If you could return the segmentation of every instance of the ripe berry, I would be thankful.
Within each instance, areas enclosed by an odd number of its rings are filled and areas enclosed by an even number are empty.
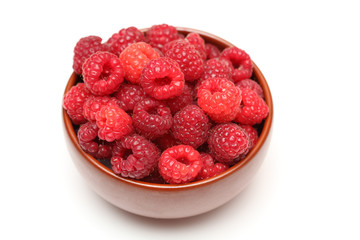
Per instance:
[[[83,64],[88,57],[94,53],[98,52],[99,51],[106,51],[107,47],[101,44],[102,40],[100,37],[96,36],[90,36],[82,38],[81,38],[77,43],[74,49],[73,66],[74,71],[81,76],[82,72],[82,68]]]
[[[129,81],[134,84],[140,84],[140,79],[141,73],[145,65],[152,59],[159,58],[159,53],[155,50],[148,44],[144,42],[138,42],[130,45],[124,49],[120,55],[120,60],[123,65],[125,73],[125,78]]]
[[[207,116],[202,109],[195,105],[188,105],[175,114],[172,128],[171,129],[173,134],[176,139],[180,140],[183,144],[192,146],[196,149],[198,147],[203,144],[207,140],[208,136],[208,132],[211,126],[211,125]]]
[[[78,84],[72,87],[71,88],[64,96],[63,101],[63,107],[67,112],[67,113],[71,119],[73,124],[79,124],[87,122],[83,114],[83,107],[84,103],[87,99],[89,97],[92,95],[88,89],[86,87],[84,83],[78,83]]]
[[[92,55],[84,62],[83,69],[83,75],[84,81],[86,85],[91,92],[96,95],[108,95],[113,93],[117,90],[124,79],[124,71],[121,63],[117,56],[111,53],[107,52],[97,52]]]
[[[96,123],[99,128],[98,135],[100,139],[105,140],[109,142],[112,142],[131,133],[133,130],[131,117],[123,110],[119,106],[111,105],[112,104],[102,107],[96,114]]]
[[[184,107],[188,105],[193,104],[194,99],[193,94],[193,89],[189,85],[185,83],[184,85],[183,92],[179,96],[167,99],[166,102],[167,106],[171,109],[171,112],[173,115]]]
[[[216,58],[220,56],[220,50],[214,45],[210,43],[206,43],[205,46],[205,47],[207,58],[208,59]]]
[[[104,106],[109,104],[114,105],[118,105],[118,101],[117,99],[113,97],[111,98],[107,96],[90,96],[85,102],[83,106],[83,114],[85,118],[89,121],[96,121],[96,113]]]
[[[265,101],[254,91],[250,89],[243,89],[242,92],[242,100],[238,114],[236,116],[235,121],[241,124],[248,125],[252,125],[256,124],[261,123],[263,119],[265,119],[268,114],[269,110],[269,109]]]
[[[264,98],[264,95],[262,87],[255,81],[251,79],[245,79],[236,83],[235,85],[241,89],[247,88],[252,90],[256,92],[260,97]]]
[[[195,180],[203,165],[202,159],[200,153],[196,151],[193,147],[185,145],[179,145],[166,149],[161,155],[158,165],[159,172],[163,178],[167,183],[174,184],[181,184],[188,183]]]
[[[236,47],[228,47],[222,51],[220,56],[227,59],[231,61],[235,69],[232,77],[234,82],[237,82],[244,79],[250,78],[252,74],[252,62],[249,55],[243,50],[240,49]]]
[[[122,176],[136,179],[140,179],[149,176],[152,171],[156,168],[160,154],[160,150],[152,143],[143,137],[137,134],[133,134],[116,141],[115,145],[116,151],[113,151],[113,156],[111,159],[112,168],[115,173]]]
[[[139,102],[145,95],[145,93],[142,87],[138,85],[132,84],[122,84],[118,90],[114,95],[117,98],[119,102],[120,107],[125,111],[132,111],[137,102]]]
[[[110,51],[118,56],[119,56],[124,49],[128,46],[133,43],[139,42],[143,42],[145,41],[145,37],[143,33],[138,29],[135,27],[128,27],[130,28],[125,28],[121,29],[118,33],[113,34],[112,36],[106,43],[109,47]]]
[[[140,83],[146,93],[156,99],[161,100],[167,99],[178,96],[183,92],[184,84],[184,75],[178,65],[175,61],[169,58],[163,57],[165,58],[160,58],[151,60],[146,64],[142,72],[141,77]]]
[[[135,105],[133,112],[133,124],[137,132],[141,135],[145,137],[150,139],[154,139],[168,132],[168,131],[172,125],[173,120],[170,109],[162,102],[158,100],[151,98],[144,98]]]
[[[241,93],[240,89],[235,86],[232,82],[224,78],[211,78],[202,82],[199,87],[198,94],[198,105],[209,115],[211,119],[217,122],[227,122],[232,120],[236,115],[238,111],[241,100]]]
[[[198,52],[204,61],[207,57],[206,52],[204,39],[197,33],[189,33],[185,38],[185,40],[189,42],[189,43],[193,45]]]
[[[201,155],[203,163],[203,167],[199,173],[196,179],[199,180],[207,179],[208,178],[213,177],[223,172],[228,169],[228,166],[222,163],[214,163],[214,161],[210,154],[202,153],[201,154]]]
[[[165,56],[170,58],[176,61],[179,65],[184,74],[185,80],[190,82],[194,81],[202,76],[204,69],[204,61],[198,52],[193,45],[188,42],[184,40],[177,40],[172,43],[170,48],[166,51]]]
[[[155,48],[161,50],[164,45],[169,42],[179,38],[179,36],[176,28],[172,26],[166,24],[163,24],[159,25],[154,25],[147,31],[146,36],[150,45]]]
[[[234,163],[239,156],[248,151],[250,143],[249,137],[248,136],[244,129],[243,129],[238,125],[234,123],[226,123],[222,124],[219,124],[212,128],[208,140],[208,144],[210,153],[216,161],[229,165]]]

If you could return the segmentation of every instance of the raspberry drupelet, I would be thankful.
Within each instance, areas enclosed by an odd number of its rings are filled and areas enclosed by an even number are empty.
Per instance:
[[[235,86],[232,82],[224,78],[211,78],[202,82],[199,87],[198,94],[198,104],[208,115],[211,119],[219,123],[224,122],[232,121],[235,117],[238,111],[241,100],[241,90]]]
[[[200,153],[196,151],[193,147],[186,145],[179,145],[166,149],[161,155],[158,165],[159,173],[167,183],[174,184],[181,184],[188,183],[192,181],[196,178],[200,171],[203,166],[202,159]]]
[[[77,125],[83,123],[87,122],[86,118],[84,117],[83,110],[83,106],[85,101],[92,95],[88,89],[86,87],[84,83],[78,83],[78,84],[72,87],[71,88],[64,96],[63,101],[63,107],[67,112],[72,121],[72,123]]]
[[[107,52],[98,52],[93,54],[84,62],[83,69],[83,78],[86,85],[91,92],[95,95],[108,95],[113,93],[117,90],[124,79],[124,70],[122,65],[120,61],[117,56],[111,53]]]
[[[167,99],[178,96],[183,92],[184,84],[185,84],[184,75],[181,70],[177,62],[169,58],[164,57],[162,58],[154,59],[149,61],[145,66],[142,72],[141,76],[140,83],[146,93],[152,97],[156,99],[161,100]]]
[[[249,136],[247,134],[240,126],[234,123],[222,123],[224,124],[219,124],[212,128],[208,140],[208,144],[210,153],[216,161],[229,165],[234,164],[242,154],[246,153],[249,150],[250,142]]]
[[[138,29],[135,27],[131,27],[127,28],[122,28],[119,32],[112,35],[105,44],[108,45],[110,51],[118,56],[121,54],[121,53],[125,48],[133,43],[139,42],[143,42],[145,41],[145,37],[143,33]]]
[[[160,150],[152,143],[148,140],[141,136],[136,134],[126,136],[120,140],[117,140],[114,147],[113,156],[111,159],[111,163],[113,171],[117,174],[122,176],[136,179],[140,179],[149,176],[152,171],[156,168],[160,154]]]
[[[265,101],[254,91],[250,89],[243,89],[241,94],[242,96],[242,103],[241,101],[240,109],[236,116],[235,121],[241,124],[248,125],[252,125],[261,123],[263,119],[265,119],[268,114],[269,110],[269,109]]]
[[[229,168],[228,166],[222,163],[215,163],[214,159],[212,158],[210,154],[202,153],[201,154],[201,155],[203,163],[203,167],[199,173],[196,179],[197,180],[201,180],[216,176],[217,175],[223,172]]]
[[[81,38],[77,43],[74,49],[73,66],[73,70],[79,75],[83,74],[82,73],[82,67],[85,60],[93,54],[99,51],[106,51],[107,47],[101,43],[102,41],[101,37],[95,36],[89,36],[87,37]]]
[[[172,125],[173,119],[171,114],[171,110],[161,101],[151,98],[144,98],[135,105],[133,112],[133,125],[138,133],[143,136],[149,139],[154,139],[168,132]]]
[[[109,104],[102,107],[96,114],[96,123],[99,128],[98,135],[100,139],[105,140],[109,142],[112,142],[131,133],[133,130],[131,117],[123,110],[118,106]]]
[[[208,132],[211,127],[211,125],[207,116],[203,110],[199,107],[195,105],[188,105],[175,114],[172,128],[171,129],[173,134],[175,138],[182,142],[183,144],[192,146],[195,149],[201,145],[207,140],[208,136]]]
[[[231,61],[235,69],[232,77],[234,82],[237,82],[241,80],[250,78],[252,75],[252,62],[250,57],[245,51],[234,46],[235,47],[229,47],[225,49],[221,52],[220,57],[225,58]]]
[[[124,49],[120,55],[120,60],[123,65],[125,73],[125,79],[134,84],[140,84],[140,79],[141,73],[145,65],[152,59],[159,58],[159,53],[155,50],[148,44],[144,42],[138,42],[130,45]]]

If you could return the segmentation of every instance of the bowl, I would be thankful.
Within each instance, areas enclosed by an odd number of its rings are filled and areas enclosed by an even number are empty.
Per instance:
[[[266,157],[271,137],[273,114],[273,106],[271,93],[265,78],[255,63],[253,61],[253,79],[257,80],[264,92],[265,100],[269,107],[269,113],[267,117],[263,122],[262,129],[256,144],[245,158],[224,172],[212,178],[181,185],[161,184],[150,183],[124,178],[113,173],[113,171],[82,150],[79,144],[74,127],[69,117],[63,108],[63,113],[64,133],[67,146],[73,162],[81,175],[95,192],[104,199],[114,205],[126,211],[139,215],[148,217],[165,219],[190,217],[210,211],[224,204],[235,197],[246,187],[257,172]],[[222,49],[234,45],[212,34],[193,29],[177,27],[178,31],[183,34],[194,32],[198,33],[206,42],[211,43]],[[68,81],[65,89],[65,93],[69,91],[72,86],[76,84],[80,77],[73,73]],[[142,29],[145,33],[148,29]]]

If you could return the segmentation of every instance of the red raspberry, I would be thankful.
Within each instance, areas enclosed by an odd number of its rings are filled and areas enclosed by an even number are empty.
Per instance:
[[[125,72],[125,78],[132,83],[136,84],[140,84],[140,79],[141,73],[145,65],[152,59],[159,58],[159,53],[155,50],[148,44],[144,42],[137,42],[139,43],[134,43],[125,48],[120,55],[120,60],[123,65]]]
[[[243,89],[242,92],[242,100],[238,114],[236,116],[235,121],[241,124],[250,125],[261,123],[263,119],[265,119],[268,114],[269,110],[267,105],[265,101],[254,91],[250,89]]]
[[[222,124],[219,124],[212,128],[208,139],[208,143],[210,154],[214,157],[216,161],[229,165],[234,163],[237,159],[240,156],[248,151],[250,143],[249,137],[248,136],[244,129],[242,129],[239,125],[232,123],[226,123]]]
[[[197,33],[189,33],[185,38],[185,40],[192,44],[199,53],[203,60],[206,60],[207,57],[206,52],[205,43],[203,38]]]
[[[171,132],[169,132],[159,137],[155,140],[156,145],[162,150],[166,150],[166,149],[177,145],[181,145],[181,142],[179,140],[175,139]]]
[[[118,106],[113,105],[109,104],[109,105],[103,107],[97,112],[96,117],[96,123],[99,128],[98,134],[99,138],[106,141],[111,142],[129,134],[133,131],[132,120],[130,116],[123,110]]]
[[[163,178],[167,183],[174,184],[181,184],[188,183],[194,180],[197,176],[203,166],[201,155],[193,147],[185,145],[179,145],[170,148],[164,151],[161,155],[158,166],[159,172]]]
[[[241,89],[247,88],[252,90],[256,92],[260,97],[264,98],[264,95],[262,87],[255,81],[251,79],[245,79],[236,83],[235,85]]]
[[[121,108],[125,111],[132,111],[137,102],[139,102],[145,95],[145,93],[142,87],[138,85],[130,84],[122,84],[119,89],[114,95],[119,101],[119,104]]]
[[[221,57],[225,58],[231,61],[235,69],[232,77],[235,83],[236,82],[237,82],[244,79],[250,78],[252,74],[252,62],[249,55],[243,50],[240,49],[236,47],[228,47],[221,52]]]
[[[227,122],[232,120],[236,115],[238,111],[241,100],[241,93],[240,89],[235,86],[232,82],[224,78],[210,78],[201,83],[199,87],[198,94],[198,104],[209,116],[213,120],[217,122]]]
[[[185,80],[190,82],[195,80],[201,77],[203,73],[204,69],[204,62],[202,58],[198,52],[193,45],[184,40],[178,40],[171,44],[171,48],[166,51],[165,56],[171,58],[176,61],[179,65],[184,74]]]
[[[211,126],[211,125],[207,116],[201,108],[195,105],[188,105],[176,113],[174,117],[173,124],[171,129],[173,134],[176,139],[180,140],[183,144],[192,146],[196,149],[198,147],[203,144],[207,140],[208,136],[208,132]]]
[[[249,150],[253,148],[254,147],[258,140],[258,133],[257,131],[253,126],[249,125],[240,125],[241,129],[242,127],[248,135],[250,140],[250,143]]]
[[[210,43],[206,43],[205,46],[205,47],[207,58],[208,59],[216,58],[220,56],[220,50],[214,45]]]
[[[84,81],[86,85],[93,94],[98,95],[106,95],[111,94],[117,90],[124,79],[124,71],[121,63],[117,56],[111,53],[107,52],[98,52],[93,54],[84,62],[83,69],[83,75]]]
[[[201,180],[213,177],[223,172],[228,169],[228,166],[224,164],[220,163],[214,163],[214,161],[211,155],[205,153],[201,153],[201,155],[203,163],[203,167],[199,173],[196,179],[199,180]]]
[[[112,154],[112,146],[108,144],[104,143],[105,144],[100,144],[95,140],[97,140],[98,132],[98,128],[95,122],[88,122],[86,123],[81,125],[77,133],[78,139],[79,139],[79,143],[82,149],[87,152],[94,157],[98,159],[103,159],[110,158]]]
[[[109,104],[116,105],[118,105],[118,101],[115,97],[111,98],[107,96],[90,96],[85,102],[83,106],[83,114],[85,118],[89,121],[96,121],[96,114],[101,108],[101,107],[105,106]]]
[[[116,146],[117,150],[111,159],[112,168],[115,173],[120,175],[124,177],[139,179],[149,176],[152,171],[156,168],[160,154],[160,150],[152,143],[143,137],[136,134],[126,136],[120,140],[116,141]],[[121,152],[118,150],[122,148]]]
[[[133,112],[133,124],[137,132],[141,135],[145,137],[150,139],[154,139],[168,132],[168,131],[172,125],[173,120],[170,109],[162,102],[158,100],[150,98],[145,98],[138,102],[135,106]]]
[[[193,103],[194,99],[193,94],[193,90],[189,85],[185,83],[184,86],[182,94],[180,96],[168,99],[166,101],[167,106],[170,108],[173,115],[184,107]]]
[[[184,76],[178,64],[173,60],[169,58],[157,58],[149,61],[145,66],[142,72],[141,76],[140,83],[146,93],[158,100],[162,100],[178,96],[182,93],[184,86]]]
[[[74,71],[81,76],[82,72],[82,68],[83,64],[88,57],[94,53],[95,53],[99,51],[106,51],[107,48],[103,45],[101,44],[102,40],[100,37],[96,36],[90,36],[82,38],[77,42],[77,43],[74,49],[73,66]]]
[[[146,36],[150,45],[161,50],[164,45],[169,42],[179,38],[179,36],[176,28],[172,26],[166,24],[162,24],[160,25],[154,25],[147,31]]]
[[[125,28],[120,30],[119,32],[112,35],[112,37],[105,43],[109,46],[110,52],[111,52],[119,56],[124,49],[128,46],[133,43],[139,42],[143,42],[145,41],[145,37],[143,33],[138,29],[135,27],[128,27],[130,28]]]
[[[83,113],[83,107],[84,103],[87,99],[89,97],[92,95],[88,89],[86,87],[84,83],[79,83],[75,86],[71,87],[71,89],[64,95],[63,102],[63,107],[67,112],[67,113],[71,119],[73,124],[79,124],[84,123],[87,121],[84,116]]]

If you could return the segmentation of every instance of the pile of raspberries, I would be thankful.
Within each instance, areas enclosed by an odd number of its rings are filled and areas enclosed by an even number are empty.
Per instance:
[[[175,27],[165,24],[151,26],[145,33],[134,27],[125,28],[114,34],[104,44],[99,36],[90,36],[79,39],[74,49],[73,69],[78,76],[78,82],[64,95],[63,106],[75,127],[81,148],[99,161],[105,161],[115,174],[125,177],[155,183],[183,184],[212,177],[222,172],[243,159],[257,142],[259,127],[268,114],[269,109],[265,101],[262,88],[252,77],[253,68],[251,59],[245,51],[235,47],[220,49],[216,46],[206,42],[198,33],[181,34]]]

